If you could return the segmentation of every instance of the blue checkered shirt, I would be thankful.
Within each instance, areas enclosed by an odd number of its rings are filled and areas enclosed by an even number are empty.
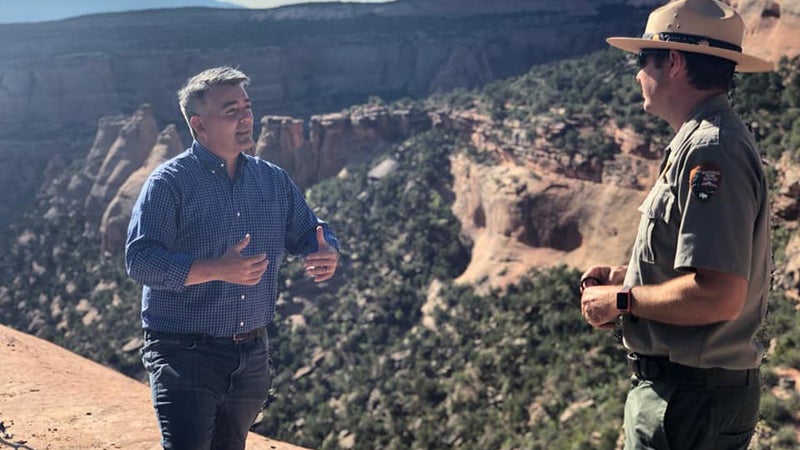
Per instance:
[[[126,244],[126,266],[130,276],[144,285],[141,317],[144,328],[163,332],[198,333],[219,337],[229,336],[266,325],[273,318],[277,293],[278,268],[284,251],[299,255],[317,252],[316,227],[322,224],[327,242],[339,250],[338,242],[327,224],[316,217],[285,170],[263,160],[242,153],[239,158],[239,168],[233,181],[228,177],[224,162],[195,141],[191,148],[158,167],[145,182],[132,212]],[[244,257],[265,252],[270,264],[258,285],[248,286],[215,281],[184,287],[193,260],[218,258],[231,246],[242,240],[248,232],[252,239],[243,252]]]

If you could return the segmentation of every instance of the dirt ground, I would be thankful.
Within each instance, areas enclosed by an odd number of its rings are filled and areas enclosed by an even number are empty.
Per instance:
[[[35,450],[110,450],[114,449],[149,450],[160,449],[158,428],[151,405],[149,389],[146,385],[48,342],[0,325],[0,423],[11,436],[7,441],[20,442]],[[308,450],[299,447],[279,442],[251,433],[246,450]],[[0,449],[14,448],[0,443]]]

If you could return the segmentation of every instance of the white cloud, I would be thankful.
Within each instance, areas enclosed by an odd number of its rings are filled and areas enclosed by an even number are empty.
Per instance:
[[[228,3],[236,4],[248,8],[262,9],[263,8],[272,8],[285,5],[292,4],[308,3],[327,2],[337,1],[346,2],[354,2],[375,3],[392,1],[394,0],[219,0]]]

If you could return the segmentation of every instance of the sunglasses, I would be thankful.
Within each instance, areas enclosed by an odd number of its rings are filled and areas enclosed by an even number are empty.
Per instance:
[[[641,50],[636,56],[636,64],[639,69],[644,69],[647,65],[648,61],[648,57],[653,56],[659,56],[664,54],[665,52],[664,50],[655,49],[651,50]]]

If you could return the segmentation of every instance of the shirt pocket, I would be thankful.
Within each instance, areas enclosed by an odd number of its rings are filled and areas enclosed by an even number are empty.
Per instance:
[[[643,262],[654,264],[659,260],[659,254],[664,252],[664,246],[658,244],[666,238],[668,243],[670,238],[664,234],[669,224],[672,211],[675,201],[675,197],[668,184],[660,183],[653,187],[648,195],[638,209],[642,214],[637,235],[637,241],[636,245],[639,250],[639,257]],[[661,258],[667,255],[661,254]]]

